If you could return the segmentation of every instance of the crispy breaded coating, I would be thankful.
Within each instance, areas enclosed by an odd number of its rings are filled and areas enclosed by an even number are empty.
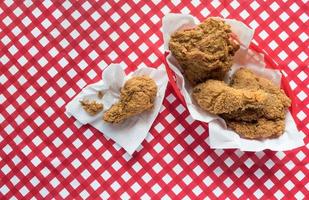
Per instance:
[[[262,139],[269,138],[278,137],[283,134],[285,126],[285,124],[283,119],[275,120],[270,120],[263,118],[261,118],[256,121],[251,122],[235,121],[230,121],[226,120],[228,127],[229,127],[233,129],[244,138],[253,139]]]
[[[214,80],[209,80],[204,83],[197,85],[193,90],[193,97],[201,108],[213,114],[218,114],[231,113],[239,110],[243,110],[248,108],[256,110],[261,109],[264,104],[267,100],[268,96],[264,91],[260,90],[255,91],[240,89],[235,89],[229,86],[222,81]]]
[[[258,76],[251,72],[250,70],[242,68],[236,72],[231,81],[231,86],[234,88],[239,89],[258,90],[262,90],[269,94],[269,98],[265,103],[261,112],[255,113],[251,111],[253,110],[244,109],[236,111],[227,115],[223,115],[224,118],[239,120],[249,121],[258,119],[259,117],[263,116],[268,119],[284,119],[287,108],[291,105],[291,100],[285,95],[284,91],[275,85],[269,80]]]
[[[232,79],[231,86],[235,88],[244,89],[252,89],[256,90],[260,89],[263,90],[268,93],[272,94],[277,95],[279,99],[285,107],[289,107],[291,103],[291,101],[286,95],[282,89],[275,85],[269,80],[265,78],[255,75],[254,73],[247,69],[243,68],[240,68],[234,75]]]
[[[223,79],[226,73],[232,66],[232,60],[235,53],[239,48],[239,45],[234,42],[230,37],[231,31],[230,26],[221,21],[216,19],[209,18],[196,27],[191,29],[176,31],[171,37],[169,44],[169,48],[183,70],[186,77],[192,85],[204,82],[208,79]]]
[[[154,80],[153,80],[147,76],[141,76],[137,77],[134,77],[128,80],[125,84],[121,90],[121,93],[119,102],[115,104],[108,110],[104,113],[103,120],[110,123],[119,123],[128,118],[139,114],[147,110],[151,109],[154,105],[155,98],[157,93],[157,86]]]

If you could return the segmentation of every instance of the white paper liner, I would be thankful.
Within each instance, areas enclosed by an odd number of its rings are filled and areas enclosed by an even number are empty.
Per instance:
[[[145,67],[139,69],[127,76],[125,74],[120,64],[111,64],[102,72],[102,80],[96,83],[87,86],[74,98],[66,105],[66,113],[70,116],[74,117],[83,124],[89,124],[104,134],[108,138],[110,138],[127,151],[131,155],[135,152],[147,135],[160,110],[164,98],[168,79],[165,70]],[[120,95],[120,89],[129,78],[141,75],[147,75],[155,81],[158,88],[158,90],[153,109],[142,113],[126,120],[122,123],[118,124],[110,124],[102,121],[103,113],[111,107],[114,103],[118,102]],[[94,116],[88,115],[81,106],[79,101],[85,99],[90,99],[103,103],[104,107],[103,111]],[[97,98],[98,91],[103,91],[104,95],[102,99]]]
[[[267,149],[275,151],[281,151],[290,150],[304,145],[303,139],[305,136],[298,132],[294,121],[290,112],[288,110],[287,113],[285,123],[285,129],[283,135],[277,138],[261,140],[251,140],[242,138],[232,130],[226,127],[226,123],[223,119],[216,115],[211,114],[203,110],[195,103],[191,97],[192,89],[193,89],[181,73],[181,70],[175,58],[174,58],[170,52],[169,54],[166,59],[169,66],[176,76],[176,83],[180,91],[183,96],[187,107],[193,119],[209,123],[209,142],[211,148],[222,149],[226,149],[237,148],[243,151],[261,151]],[[274,70],[265,68],[264,58],[262,54],[259,54],[248,49],[254,34],[254,31],[241,22],[233,19],[224,19],[216,17],[217,18],[223,20],[230,25],[233,33],[236,34],[242,45],[234,57],[234,63],[231,70],[225,78],[226,83],[238,68],[243,67],[249,68],[256,74],[271,80],[275,84],[280,86],[281,80],[281,74],[279,70]],[[163,18],[162,27],[164,42],[164,47],[165,51],[169,52],[168,44],[171,34],[178,30],[195,26],[200,22],[190,15],[178,14],[168,14]]]

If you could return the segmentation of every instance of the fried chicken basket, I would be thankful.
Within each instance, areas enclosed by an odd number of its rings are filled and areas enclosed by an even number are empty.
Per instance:
[[[294,118],[295,114],[294,96],[286,80],[282,76],[281,69],[264,50],[260,49],[257,45],[251,42],[254,31],[238,20],[217,18],[224,21],[231,26],[234,38],[240,43],[241,48],[236,54],[234,58],[235,63],[225,79],[226,82],[232,76],[235,71],[241,67],[247,67],[257,74],[272,81],[283,89],[292,101],[292,105],[287,113],[285,124],[286,127],[283,135],[278,138],[259,140],[251,140],[242,138],[233,131],[227,128],[225,121],[218,116],[206,112],[200,109],[191,98],[192,88],[184,78],[176,60],[170,52],[168,48],[168,44],[171,34],[177,30],[191,28],[200,22],[190,15],[178,14],[168,14],[163,19],[162,28],[164,41],[165,57],[164,62],[169,81],[176,95],[180,100],[188,109],[193,119],[208,123],[209,131],[209,144],[211,148],[217,149],[223,149],[238,148],[244,151],[259,151],[267,149],[277,151],[290,150],[304,145],[303,139],[304,135],[298,132]]]

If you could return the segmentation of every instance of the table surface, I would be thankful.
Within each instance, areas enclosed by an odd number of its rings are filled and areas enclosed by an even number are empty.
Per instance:
[[[0,3],[0,133],[0,199],[52,199],[74,198],[103,199],[127,199],[131,198],[154,199],[211,199],[228,197],[232,199],[243,198],[294,198],[301,199],[309,195],[309,156],[309,118],[308,1],[226,1],[209,3],[176,1],[88,1],[80,1],[76,3],[68,1],[56,1],[53,5],[49,0],[42,4],[37,2],[14,3],[8,0]],[[279,65],[295,96],[296,120],[302,133],[306,135],[305,140],[306,146],[288,152],[278,152],[266,151],[254,153],[242,152],[238,150],[213,150],[209,148],[207,124],[193,121],[185,107],[177,98],[169,85],[160,114],[154,123],[147,138],[132,157],[101,133],[87,125],[83,126],[74,119],[66,116],[64,112],[66,103],[86,85],[98,81],[102,71],[108,64],[121,62],[126,65],[126,72],[130,72],[140,66],[163,67],[163,42],[160,30],[162,17],[168,12],[189,13],[201,20],[210,15],[237,19],[256,29],[254,39]]]

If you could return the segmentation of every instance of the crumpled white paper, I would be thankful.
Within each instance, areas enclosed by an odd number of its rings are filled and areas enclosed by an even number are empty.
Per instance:
[[[187,107],[193,119],[209,123],[209,142],[211,148],[220,149],[225,149],[238,148],[243,151],[261,151],[267,149],[275,151],[281,151],[290,150],[304,145],[303,139],[304,135],[298,132],[294,121],[289,110],[287,113],[285,124],[286,125],[285,130],[283,135],[277,138],[261,140],[251,140],[242,138],[235,132],[227,127],[225,122],[223,119],[216,115],[211,114],[203,110],[195,103],[191,97],[191,94],[193,89],[183,76],[175,58],[169,53],[166,59],[169,66],[175,74],[177,86],[184,97]],[[253,72],[270,80],[275,84],[280,86],[281,79],[281,75],[280,71],[265,68],[264,56],[248,49],[254,34],[254,31],[238,20],[218,18],[223,20],[230,25],[233,32],[241,42],[241,47],[234,57],[234,64],[231,70],[224,79],[227,83],[235,71],[241,67],[246,67],[253,71]],[[163,19],[162,27],[164,42],[164,50],[170,52],[168,48],[168,44],[171,34],[178,30],[195,26],[199,23],[198,20],[190,15],[178,14],[167,14]]]
[[[66,105],[66,113],[70,116],[74,117],[83,124],[89,124],[94,127],[105,135],[113,140],[131,155],[135,152],[147,135],[152,125],[158,114],[164,98],[168,79],[165,70],[145,67],[139,69],[127,76],[123,70],[120,64],[111,64],[102,72],[102,80],[96,83],[87,86],[73,99]],[[122,123],[118,124],[110,124],[102,121],[103,113],[119,100],[121,88],[128,79],[141,75],[147,75],[157,83],[158,90],[153,109],[142,113],[126,120]],[[79,101],[85,99],[91,99],[104,104],[104,110],[94,116],[88,115],[81,106]],[[103,91],[104,95],[102,99],[97,98],[98,91]]]

